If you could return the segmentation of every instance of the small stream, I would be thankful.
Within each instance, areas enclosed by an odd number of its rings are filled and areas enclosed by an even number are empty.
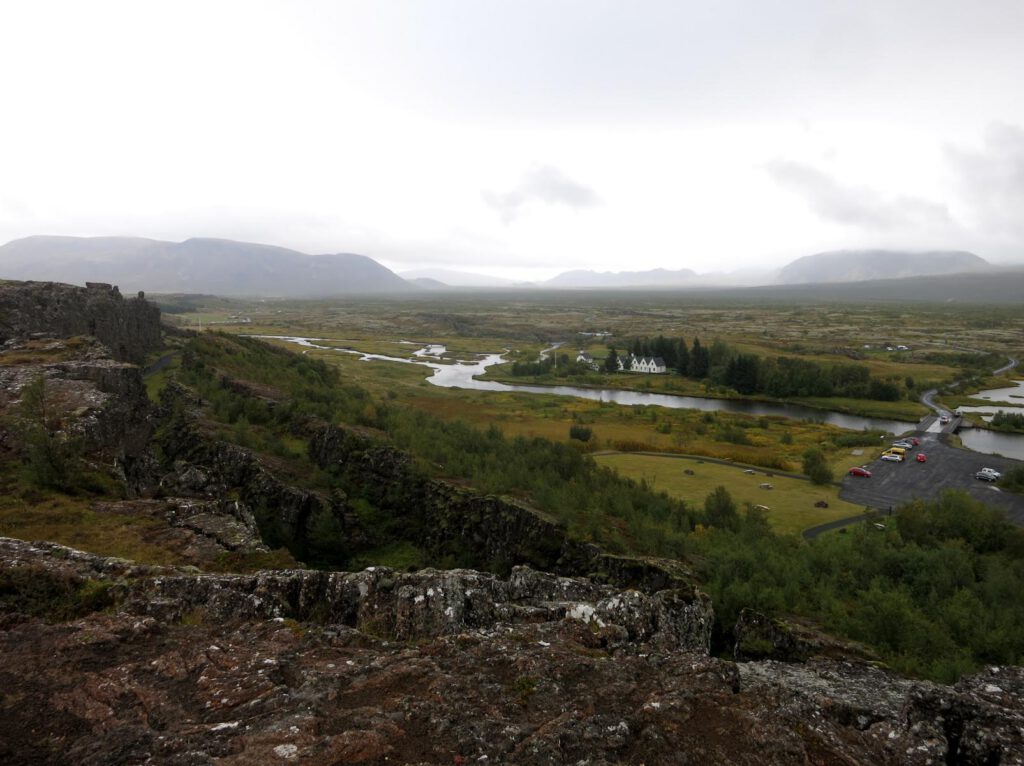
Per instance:
[[[652,405],[675,409],[694,409],[702,411],[719,411],[758,416],[777,416],[798,420],[808,420],[825,423],[849,430],[881,430],[893,433],[902,433],[916,428],[917,422],[865,417],[806,407],[798,405],[676,395],[612,389],[587,388],[568,385],[546,386],[508,383],[475,379],[490,367],[503,361],[503,354],[489,354],[474,362],[442,363],[424,360],[427,354],[418,351],[413,359],[366,353],[330,345],[333,341],[327,339],[290,336],[255,336],[267,339],[285,340],[306,347],[359,355],[363,360],[378,360],[423,365],[435,371],[427,380],[432,384],[442,387],[484,391],[529,393],[568,396],[623,405]]]
[[[484,391],[529,393],[568,396],[623,405],[651,405],[677,409],[694,409],[702,411],[719,411],[758,416],[775,416],[826,423],[849,430],[881,430],[896,434],[915,429],[918,424],[914,422],[864,417],[796,405],[675,395],[611,389],[595,389],[567,385],[549,386],[511,384],[475,379],[489,367],[503,362],[503,354],[488,354],[474,362],[461,361],[450,363],[431,361],[445,352],[440,344],[429,344],[415,353],[413,359],[365,353],[331,344],[345,341],[297,336],[254,336],[259,338],[289,341],[305,348],[313,348],[357,355],[364,360],[377,360],[425,366],[435,371],[426,379],[432,384],[442,387]],[[964,445],[974,451],[1024,460],[1024,436],[975,428],[962,430],[959,435]],[[995,401],[1024,401],[1017,398],[1024,394],[1024,381],[1019,381],[1016,387],[981,392],[975,396]]]
[[[959,434],[965,446],[977,452],[1003,455],[1009,457],[1024,460],[1024,435],[973,428],[960,430]],[[982,420],[989,421],[997,411],[1024,413],[1024,380],[1016,380],[1013,386],[996,389],[984,390],[972,395],[973,398],[991,401],[993,405],[981,406],[962,406],[957,409],[966,413],[982,414]]]

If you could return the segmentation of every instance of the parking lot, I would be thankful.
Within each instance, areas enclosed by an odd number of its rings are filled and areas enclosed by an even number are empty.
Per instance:
[[[942,434],[920,431],[915,434],[922,443],[912,451],[908,451],[907,460],[901,463],[876,460],[864,465],[873,473],[870,479],[845,475],[839,494],[842,499],[883,512],[917,498],[932,499],[948,489],[964,490],[987,504],[1003,509],[1014,523],[1024,526],[1024,496],[1001,491],[992,484],[976,479],[974,474],[985,466],[1004,472],[1022,461],[992,456],[950,446],[944,442]],[[915,458],[920,451],[926,454],[928,462],[918,463]],[[862,464],[852,457],[849,467]]]

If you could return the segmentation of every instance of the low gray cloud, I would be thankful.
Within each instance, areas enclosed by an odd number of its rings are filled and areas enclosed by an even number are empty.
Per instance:
[[[593,190],[571,179],[553,166],[542,166],[528,172],[517,186],[506,192],[482,191],[482,197],[485,203],[497,211],[505,224],[513,221],[517,216],[522,206],[532,201],[538,201],[548,204],[560,204],[579,209],[592,207],[600,203],[600,199]]]
[[[952,224],[952,220],[946,206],[916,197],[902,195],[887,197],[868,187],[845,185],[823,171],[810,165],[788,160],[776,160],[766,165],[766,170],[776,183],[795,192],[804,198],[812,211],[822,219],[862,228],[886,231],[898,229]]]
[[[946,156],[963,189],[965,200],[978,216],[978,223],[995,234],[1024,240],[1024,128],[1007,124],[992,124],[986,131],[983,149],[970,150],[953,147],[946,147]]]

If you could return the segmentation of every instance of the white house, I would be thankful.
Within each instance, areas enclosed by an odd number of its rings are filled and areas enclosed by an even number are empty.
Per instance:
[[[665,373],[667,368],[663,359],[659,357],[641,357],[631,356],[630,363],[630,371],[652,374]]]
[[[590,354],[581,350],[576,358],[576,362],[581,363],[595,370],[599,368],[597,364]]]

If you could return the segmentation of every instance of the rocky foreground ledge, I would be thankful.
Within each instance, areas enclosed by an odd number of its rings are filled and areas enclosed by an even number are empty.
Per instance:
[[[381,567],[354,573],[291,571],[238,575],[205,575],[174,568],[143,567],[50,544],[0,539],[0,568],[10,595],[11,582],[71,583],[101,597],[80,615],[58,621],[8,612],[0,617],[0,761],[12,763],[141,764],[561,764],[1024,763],[1024,672],[1018,668],[994,668],[949,688],[899,678],[869,664],[827,660],[735,663],[707,656],[712,617],[709,600],[697,590],[669,590],[648,594],[517,568],[508,578],[467,570],[398,573]]]

